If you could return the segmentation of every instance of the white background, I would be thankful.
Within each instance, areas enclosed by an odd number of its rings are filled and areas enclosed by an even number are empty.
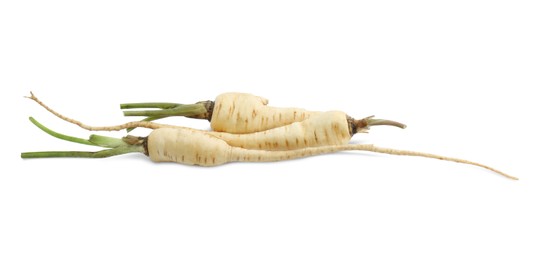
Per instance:
[[[549,197],[547,95],[541,92],[549,86],[549,10],[545,1],[293,1],[3,1],[0,5],[0,85],[2,89],[2,169],[0,175],[0,259],[451,259],[549,259]],[[26,119],[30,115],[57,131],[86,138],[89,133],[53,117],[31,101],[22,98],[30,90],[56,110],[95,126],[126,122],[118,108],[118,103],[152,101],[190,103],[215,97],[225,91],[249,92],[269,98],[273,106],[295,106],[315,110],[340,109],[355,117],[375,116],[407,122],[407,130],[379,127],[353,138],[353,142],[430,152],[479,161],[521,178],[514,182],[478,167],[434,160],[350,152],[277,163],[235,163],[213,168],[153,163],[139,153],[106,159],[63,159],[21,160],[19,152],[46,150],[91,150],[95,148],[64,142],[42,133]],[[166,121],[206,129],[208,123],[184,118]],[[118,137],[124,133],[106,133]]]

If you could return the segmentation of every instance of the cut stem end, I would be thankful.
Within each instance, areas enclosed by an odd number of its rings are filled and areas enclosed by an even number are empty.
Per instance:
[[[356,120],[358,119],[349,118],[349,123],[351,127],[351,130],[352,134],[359,133],[367,133],[370,127],[373,126],[381,126],[381,125],[398,127],[399,128],[404,129],[407,127],[405,124],[395,121],[383,119],[378,119],[373,116],[370,116],[365,118]]]

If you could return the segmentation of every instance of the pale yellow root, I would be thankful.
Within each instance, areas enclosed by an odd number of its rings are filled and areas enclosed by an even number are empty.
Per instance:
[[[478,166],[489,170],[511,179],[517,180],[517,178],[485,165],[467,160],[426,153],[378,147],[370,144],[352,144],[314,147],[285,151],[277,151],[255,150],[241,148],[231,146],[224,141],[200,131],[189,129],[161,128],[153,131],[149,136],[147,141],[148,145],[148,154],[153,161],[161,162],[166,161],[176,162],[190,165],[209,166],[214,166],[230,162],[242,161],[243,162],[263,162],[287,160],[342,151],[356,150],[397,155],[416,156],[437,159]]]
[[[214,166],[230,162],[230,155],[232,147],[222,140],[207,134],[201,131],[190,129],[161,128],[153,130],[147,138],[147,149],[148,155],[152,161],[161,162],[176,162],[189,165]]]
[[[296,108],[280,108],[268,106],[268,100],[265,98],[245,93],[224,93],[216,97],[216,98],[210,125],[213,130],[219,132],[225,132],[237,134],[250,133],[263,131],[290,124],[294,122],[300,122],[319,112],[312,111]]]
[[[259,132],[244,134],[234,134],[219,132],[207,132],[209,134],[225,140],[229,145],[248,149],[271,150],[288,150],[299,149],[307,147],[323,146],[347,144],[351,138],[349,127],[346,114],[340,111],[329,111],[327,112],[317,113],[302,121]]]

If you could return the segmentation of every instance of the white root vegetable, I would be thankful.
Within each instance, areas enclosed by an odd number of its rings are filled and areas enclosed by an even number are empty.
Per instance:
[[[210,123],[212,130],[219,132],[225,132],[238,134],[258,132],[302,121],[319,112],[306,110],[298,108],[281,108],[268,106],[268,99],[250,94],[244,93],[224,93],[216,97]]]

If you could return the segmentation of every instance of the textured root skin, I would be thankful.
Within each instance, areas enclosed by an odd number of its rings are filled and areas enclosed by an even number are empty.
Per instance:
[[[147,149],[149,157],[156,162],[163,162],[165,161],[183,163],[188,165],[211,166],[215,166],[229,162],[230,154],[232,147],[222,140],[197,130],[188,129],[161,128],[152,131],[147,140]]]
[[[311,115],[308,119],[283,126],[260,132],[244,134],[234,134],[219,132],[206,132],[209,134],[224,140],[231,146],[249,149],[266,150],[291,150],[312,147],[347,144],[350,140],[352,136],[350,131],[346,114],[340,111],[330,111]]]
[[[286,125],[304,120],[308,118],[312,115],[319,112],[309,111],[297,108],[278,108],[268,106],[268,100],[265,98],[245,93],[225,93],[218,96],[214,102],[215,104],[211,120],[211,127],[214,131],[240,134],[258,132]]]
[[[508,175],[496,169],[474,162],[461,159],[426,153],[411,151],[379,147],[369,144],[351,144],[330,146],[312,147],[294,150],[282,151],[253,150],[230,146],[227,142],[199,131],[187,129],[162,128],[154,130],[148,138],[148,150],[150,159],[157,162],[176,162],[189,165],[210,166],[215,166],[230,162],[269,162],[287,160],[317,155],[351,150],[364,151],[394,155],[413,156],[423,157],[474,165],[487,169],[511,179],[517,179],[516,177]]]

